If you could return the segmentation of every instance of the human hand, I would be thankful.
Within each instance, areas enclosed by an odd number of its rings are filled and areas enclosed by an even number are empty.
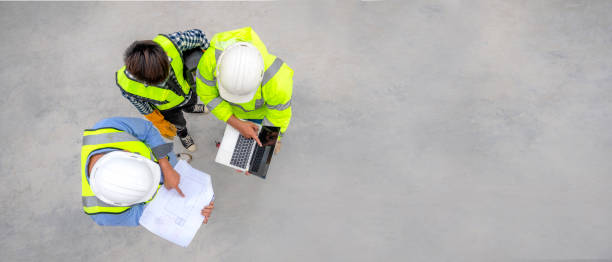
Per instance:
[[[263,147],[261,142],[258,137],[258,134],[259,126],[254,123],[248,121],[244,121],[239,119],[233,115],[227,120],[228,121],[226,122],[239,131],[241,135],[247,138],[253,139],[257,142],[260,147]]]
[[[180,179],[180,175],[171,167],[167,168],[162,168],[162,172],[164,176],[164,186],[169,190],[175,189],[182,197],[186,197],[185,196],[182,191],[179,187]]]
[[[234,170],[239,173],[243,173],[244,172],[245,175],[249,176],[252,174],[247,171],[249,170],[242,171],[237,169]]]
[[[258,137],[258,134],[259,126],[252,122],[248,121],[240,121],[239,127],[237,128],[241,135],[247,138],[249,138],[253,139],[257,142],[260,147],[262,147],[262,144]]]
[[[203,223],[203,224],[207,224],[209,218],[211,214],[213,209],[214,209],[214,201],[213,201],[207,206],[203,208],[205,209],[202,209],[201,214],[205,217]]]
[[[280,140],[277,140],[274,150],[274,154],[278,154],[279,150],[280,152],[281,146],[282,144]]]

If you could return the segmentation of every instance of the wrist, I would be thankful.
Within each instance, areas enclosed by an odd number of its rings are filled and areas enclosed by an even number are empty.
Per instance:
[[[237,118],[233,115],[228,119],[227,123],[231,125],[233,127],[238,130],[241,130],[243,122],[243,121]]]
[[[163,170],[168,168],[172,166],[170,165],[169,161],[169,157],[167,156],[164,157],[158,160],[158,163],[161,169]]]

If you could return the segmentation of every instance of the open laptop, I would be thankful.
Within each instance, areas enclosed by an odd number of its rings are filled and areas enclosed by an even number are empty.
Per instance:
[[[278,137],[280,128],[272,126],[263,126],[259,125],[259,133],[258,137],[264,147],[260,147],[254,139],[248,139],[241,135],[240,132],[228,124],[226,128],[217,154],[215,160],[218,163],[229,166],[235,169],[243,171],[247,171],[252,174],[265,179]]]

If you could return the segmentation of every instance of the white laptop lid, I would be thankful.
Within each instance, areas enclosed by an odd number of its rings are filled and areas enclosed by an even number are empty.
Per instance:
[[[231,125],[227,124],[226,127],[223,138],[219,147],[218,152],[215,159],[215,162],[219,163],[224,165],[231,166],[237,169],[241,169],[241,168],[230,165],[231,158],[237,141],[240,134],[239,131],[232,127]]]

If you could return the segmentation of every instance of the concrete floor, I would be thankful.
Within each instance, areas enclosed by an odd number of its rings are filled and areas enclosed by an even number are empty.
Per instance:
[[[1,61],[0,132],[4,146],[0,147],[0,200],[0,253],[3,261],[381,261],[462,261],[612,259],[612,57],[612,1],[401,1],[363,2],[356,1],[301,1],[257,2],[127,3],[105,2],[73,3],[0,3]],[[98,227],[81,211],[79,163],[81,132],[106,116],[140,116],[114,85],[114,73],[122,64],[122,52],[134,40],[151,39],[155,34],[200,27],[208,34],[252,25],[272,52],[281,57],[294,69],[294,116],[282,150],[271,167],[268,180],[242,176],[214,162],[214,140],[220,138],[225,125],[211,116],[188,116],[189,126],[198,145],[194,166],[212,175],[217,196],[216,208],[209,224],[203,227],[187,249],[177,247],[141,228]],[[177,140],[174,148],[183,151]]]

